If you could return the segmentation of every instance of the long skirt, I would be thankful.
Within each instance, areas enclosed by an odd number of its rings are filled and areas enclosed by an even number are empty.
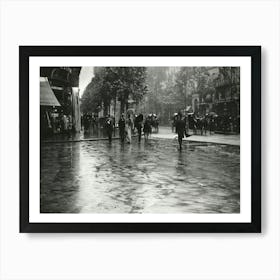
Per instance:
[[[129,143],[131,143],[132,137],[131,127],[127,127],[126,133],[127,132],[126,136],[128,144]]]

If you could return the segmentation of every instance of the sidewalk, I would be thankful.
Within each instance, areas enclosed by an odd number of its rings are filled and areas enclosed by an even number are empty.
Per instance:
[[[55,135],[52,137],[47,139],[43,139],[41,143],[55,143],[76,142],[89,141],[108,140],[108,138],[104,132],[84,134],[82,131],[81,133],[77,133],[68,137],[69,136],[63,135]],[[209,135],[209,132],[207,132],[207,135],[193,135],[187,138],[182,139],[185,141],[194,142],[201,142],[221,144],[229,145],[240,146],[240,135],[233,135],[215,134]],[[171,131],[171,128],[167,127],[159,127],[159,133],[153,133],[151,137],[153,139],[174,139],[177,135]],[[112,140],[120,139],[118,131],[116,131],[115,136],[113,135]],[[131,136],[136,138],[137,133]]]
[[[209,132],[207,132],[207,135],[191,135],[190,137],[182,139],[185,141],[196,142],[204,142],[220,144],[232,145],[236,146],[240,146],[240,135],[235,135],[215,134],[209,135]],[[171,128],[167,127],[159,127],[159,133],[155,134],[152,134],[152,138],[169,139],[174,139],[177,135],[174,133],[172,133]]]

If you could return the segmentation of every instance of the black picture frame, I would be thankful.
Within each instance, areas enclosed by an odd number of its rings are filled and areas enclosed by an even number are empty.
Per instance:
[[[245,232],[257,233],[261,232],[261,46],[19,46],[19,102],[20,124],[20,232],[25,233],[44,233],[48,232],[59,233],[89,232],[94,233],[209,233],[247,233]],[[29,58],[33,56],[246,56],[251,57],[251,223],[33,223],[29,222],[29,113]]]

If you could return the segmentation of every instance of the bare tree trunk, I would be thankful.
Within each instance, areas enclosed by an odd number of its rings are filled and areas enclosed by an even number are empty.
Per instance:
[[[116,116],[116,105],[117,99],[116,101],[117,98],[115,96],[114,103],[114,119]]]
[[[108,107],[109,107],[107,102],[104,102],[104,108],[103,115],[104,117],[108,115]]]
[[[121,101],[121,109],[120,107],[121,113],[124,113],[125,107],[125,103],[123,99]]]

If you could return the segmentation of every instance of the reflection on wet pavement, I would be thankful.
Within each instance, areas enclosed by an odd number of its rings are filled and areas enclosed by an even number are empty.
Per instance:
[[[240,166],[239,147],[234,146],[200,143],[184,143],[184,148],[182,152],[177,151],[177,143],[171,140],[151,140],[147,143],[138,144],[135,140],[131,145],[122,145],[116,140],[110,144],[105,141],[47,144],[41,146],[41,212],[62,213],[237,213],[241,210],[239,205],[240,197]]]

